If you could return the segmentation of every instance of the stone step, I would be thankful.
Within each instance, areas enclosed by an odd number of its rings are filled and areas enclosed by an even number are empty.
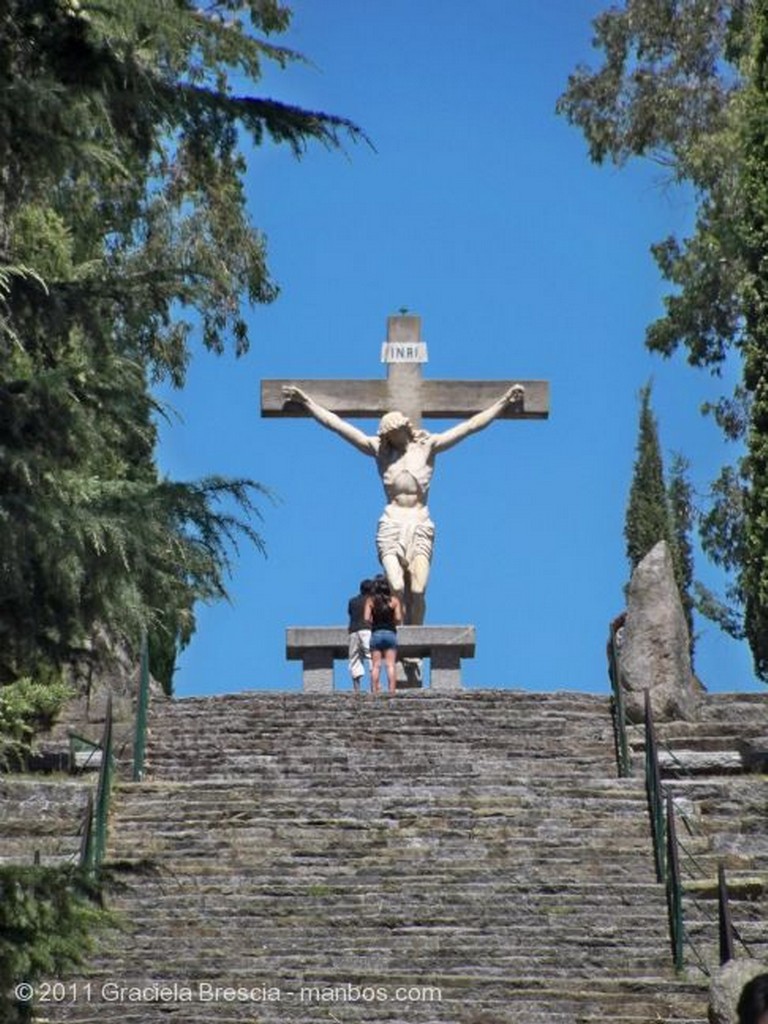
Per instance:
[[[89,793],[93,793],[93,782],[64,776],[59,777],[11,775],[0,775],[0,799],[3,805],[3,820],[0,832],[0,864],[33,864],[37,855],[40,864],[47,866],[75,862],[79,855],[80,843]]]
[[[103,941],[88,968],[92,981],[163,978],[245,985],[270,981],[287,993],[308,980],[320,985],[430,983],[445,986],[442,1003],[298,1004],[294,1001],[130,1005],[103,1003],[56,1009],[55,1021],[196,1024],[201,1021],[315,1024],[330,1020],[422,1024],[644,1024],[652,1022],[704,1024],[708,981],[694,965],[687,980],[675,976],[671,963],[663,887],[656,885],[641,765],[636,778],[617,779],[609,698],[575,694],[532,694],[510,691],[466,691],[459,694],[405,694],[383,699],[262,693],[155,702],[150,721],[146,782],[119,785],[113,810],[109,857],[115,885],[109,903],[124,915],[124,931]],[[700,774],[671,779],[689,871],[712,875],[724,855],[737,883],[762,864],[765,794],[739,775],[713,780]],[[766,703],[706,699],[697,728],[667,731],[668,741],[705,754],[734,749],[744,721],[759,736]],[[717,950],[703,898],[686,892],[695,940]],[[761,927],[762,903],[745,889],[732,908],[750,936]]]
[[[244,973],[260,964],[271,972],[311,971],[321,974],[331,961],[335,966],[359,970],[370,964],[373,948],[379,967],[398,972],[417,972],[439,968],[445,971],[506,978],[522,971],[540,971],[551,978],[579,971],[598,977],[634,977],[657,973],[660,959],[667,954],[667,942],[657,934],[655,943],[649,939],[630,951],[619,946],[620,935],[615,931],[603,938],[587,933],[556,934],[549,943],[530,945],[521,941],[528,936],[525,930],[490,936],[479,930],[453,936],[445,927],[440,933],[421,935],[421,927],[373,927],[351,935],[343,934],[329,945],[327,933],[302,935],[301,949],[297,949],[295,929],[275,927],[261,935],[250,956],[232,932],[223,932],[214,924],[204,924],[194,928],[190,924],[152,935],[152,949],[138,948],[113,949],[100,963],[106,971],[111,966],[121,975],[128,971],[152,971],[158,962],[151,950],[166,963],[170,956],[175,970],[182,975],[195,970],[201,945],[215,952],[205,952],[209,965],[218,955],[222,969],[237,958],[238,970]],[[143,936],[136,936],[137,946],[144,947]],[[196,948],[187,948],[192,938]],[[94,958],[92,971],[100,964]]]
[[[185,805],[176,806],[163,818],[144,808],[121,812],[118,822],[126,835],[132,831],[151,832],[152,836],[179,834],[174,826],[185,824],[196,832],[207,825],[219,833],[236,832],[243,842],[266,836],[277,838],[283,833],[295,834],[297,830],[315,830],[321,834],[330,830],[367,833],[384,831],[445,836],[472,833],[473,838],[485,836],[563,837],[581,842],[591,836],[593,846],[599,839],[615,837],[617,825],[624,823],[624,839],[629,834],[641,838],[649,836],[647,823],[628,816],[613,815],[607,810],[565,813],[544,821],[533,813],[516,814],[455,812],[449,809],[433,809],[418,816],[398,815],[396,808],[387,808],[385,812],[364,817],[349,810],[336,816],[332,810],[294,814],[281,801],[274,804],[274,813],[269,815],[270,805],[260,807],[260,813],[246,817],[245,811],[224,817],[212,809],[195,809],[184,815]]]
[[[435,972],[415,983],[409,978],[394,978],[373,973],[352,979],[337,974],[320,979],[280,978],[254,982],[253,977],[238,978],[212,973],[179,980],[176,992],[184,1001],[171,1002],[173,975],[161,975],[150,996],[165,984],[166,998],[132,1005],[127,999],[102,1003],[100,991],[89,993],[89,1003],[81,990],[82,1001],[73,1005],[57,1004],[46,1021],[69,1021],[75,1024],[114,1020],[150,1024],[178,1017],[180,1021],[207,1021],[228,1022],[255,1021],[278,1024],[324,1020],[371,1021],[406,1024],[412,1021],[438,1024],[516,1024],[523,1020],[536,1024],[588,1024],[599,1021],[623,1024],[674,1021],[678,1024],[705,1024],[704,997],[702,987],[660,979],[614,982],[575,976],[562,980],[520,977],[510,984],[453,979]],[[148,981],[141,975],[120,979],[125,991],[140,990]],[[243,987],[246,1002],[228,1001],[225,989],[235,989]],[[217,994],[215,1003],[207,997]]]

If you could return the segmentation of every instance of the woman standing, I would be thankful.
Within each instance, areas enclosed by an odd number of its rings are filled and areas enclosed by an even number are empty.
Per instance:
[[[397,627],[402,621],[402,606],[398,597],[393,594],[386,579],[379,577],[375,581],[373,594],[367,597],[364,608],[364,618],[371,623],[371,635],[370,646],[372,662],[371,671],[371,688],[374,695],[380,693],[380,676],[382,660],[385,666],[388,682],[388,692],[393,695],[396,690],[395,666],[397,653]]]

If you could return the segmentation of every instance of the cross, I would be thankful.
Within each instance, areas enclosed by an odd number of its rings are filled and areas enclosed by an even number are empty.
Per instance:
[[[300,417],[309,415],[305,407],[294,402],[287,402],[282,392],[283,386],[291,384],[309,392],[319,404],[345,418],[379,418],[388,411],[397,410],[408,416],[415,427],[420,427],[423,418],[448,419],[465,419],[491,405],[514,383],[521,383],[526,391],[523,405],[510,404],[500,418],[517,419],[547,419],[549,412],[549,386],[547,381],[457,380],[432,380],[423,378],[421,367],[426,358],[426,347],[421,338],[421,318],[410,313],[388,317],[387,340],[383,347],[382,359],[387,363],[387,378],[364,380],[287,379],[262,381],[261,410],[262,417]]]

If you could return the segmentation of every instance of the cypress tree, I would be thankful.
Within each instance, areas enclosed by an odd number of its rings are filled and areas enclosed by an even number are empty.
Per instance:
[[[689,632],[691,656],[694,648],[693,617],[693,552],[690,538],[693,518],[692,489],[687,477],[688,464],[682,455],[676,455],[673,462],[668,486],[666,481],[657,423],[651,407],[651,385],[647,384],[640,392],[640,412],[635,464],[626,513],[624,533],[628,560],[632,571],[661,539],[668,543],[676,581]]]
[[[635,464],[626,513],[624,532],[628,560],[632,571],[659,540],[666,539],[672,551],[675,545],[672,534],[671,519],[664,476],[663,462],[659,439],[657,422],[650,405],[651,387],[648,383],[640,392],[640,412]]]
[[[672,523],[672,534],[674,542],[672,553],[675,564],[675,575],[680,593],[689,633],[691,658],[694,652],[694,628],[693,611],[695,604],[693,595],[694,581],[694,561],[692,535],[694,517],[693,492],[689,477],[689,461],[680,453],[676,453],[673,457],[669,473],[667,493]]]

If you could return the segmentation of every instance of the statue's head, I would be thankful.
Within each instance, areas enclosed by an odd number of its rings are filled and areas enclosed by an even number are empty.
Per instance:
[[[412,440],[414,436],[414,429],[410,419],[401,412],[395,410],[387,413],[381,418],[377,432],[378,436],[384,441],[390,441],[394,439],[398,433],[405,434],[408,440]]]

